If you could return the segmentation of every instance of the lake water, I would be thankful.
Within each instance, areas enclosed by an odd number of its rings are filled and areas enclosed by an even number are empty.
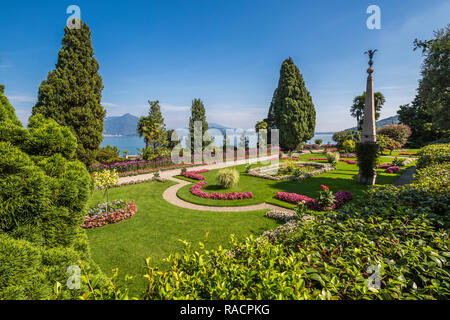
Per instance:
[[[145,144],[143,138],[136,136],[104,136],[103,141],[101,144],[102,148],[107,145],[116,146],[120,150],[122,155],[124,150],[128,150],[130,155],[135,155],[138,153],[137,148],[141,149],[145,147]],[[310,144],[314,143],[314,139],[322,139],[322,144],[333,143],[332,137],[333,133],[316,133],[314,137],[306,143]],[[221,138],[215,140],[217,141],[216,145],[220,147],[222,144]],[[252,142],[249,143],[252,144]]]

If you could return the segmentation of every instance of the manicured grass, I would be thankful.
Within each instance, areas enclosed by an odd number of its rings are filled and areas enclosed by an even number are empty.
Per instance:
[[[120,271],[121,279],[126,273],[134,277],[130,285],[131,291],[136,294],[146,289],[146,281],[143,277],[146,257],[150,257],[153,265],[164,269],[166,266],[162,260],[172,253],[181,252],[183,246],[179,239],[186,240],[196,245],[200,242],[204,242],[206,234],[209,233],[208,239],[206,243],[206,248],[216,248],[220,245],[227,247],[230,235],[234,234],[240,238],[250,234],[259,234],[267,230],[276,228],[279,224],[274,220],[264,217],[265,211],[241,212],[207,212],[190,210],[177,207],[166,202],[162,197],[163,191],[174,183],[147,182],[139,184],[114,188],[109,191],[109,199],[134,200],[139,209],[134,217],[125,221],[95,229],[87,230],[91,251],[93,258],[107,275],[111,275],[111,269],[118,267]],[[102,192],[96,190],[91,201],[91,206],[102,200]]]
[[[392,156],[409,157],[415,157],[417,156],[400,155],[400,153],[416,153],[421,149],[408,149],[405,151],[393,151],[391,155],[389,152],[384,152],[384,155]]]
[[[186,201],[193,203],[214,206],[239,206],[255,204],[266,202],[285,207],[290,208],[295,206],[273,198],[277,192],[292,192],[316,198],[320,190],[320,185],[328,185],[334,193],[343,189],[352,192],[355,196],[360,194],[369,187],[360,185],[357,180],[358,166],[354,164],[348,164],[343,162],[339,162],[336,170],[332,171],[301,181],[293,181],[289,180],[275,181],[250,176],[245,173],[245,165],[240,165],[235,167],[240,173],[240,181],[238,185],[229,189],[223,189],[215,182],[215,177],[218,170],[214,170],[203,174],[208,184],[201,190],[209,192],[253,192],[255,199],[227,200],[219,200],[205,199],[192,195],[190,191],[191,185],[185,186],[178,191],[178,196]],[[377,184],[386,184],[391,183],[403,172],[404,168],[397,174],[391,174],[385,173],[383,169],[378,169]],[[324,154],[306,154],[300,156],[300,160],[306,161],[310,158],[323,158]],[[395,158],[385,157],[380,157],[379,163],[388,163]],[[179,177],[194,183],[199,181],[185,178]],[[325,163],[327,161],[315,161]]]

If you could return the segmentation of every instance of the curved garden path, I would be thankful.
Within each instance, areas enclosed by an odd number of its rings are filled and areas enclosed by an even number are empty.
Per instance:
[[[160,177],[176,182],[177,184],[166,189],[163,194],[163,198],[168,202],[176,206],[192,210],[226,212],[238,212],[260,210],[279,210],[293,212],[293,210],[288,209],[278,206],[266,203],[256,204],[254,205],[240,206],[220,207],[194,204],[181,199],[176,195],[179,189],[187,185],[191,184],[191,182],[175,178],[175,177],[181,173],[181,169],[173,169],[173,170],[160,171]],[[248,159],[231,162],[223,162],[197,166],[188,168],[188,170],[193,170],[206,169],[211,170],[244,164],[248,163]],[[131,183],[151,180],[153,177],[153,173],[146,174],[119,178],[118,186]],[[263,161],[273,159],[273,156],[259,158],[258,161]]]
[[[183,187],[192,183],[190,182],[172,177],[167,178],[172,181],[177,182],[177,184],[172,186],[165,190],[163,194],[163,198],[168,202],[179,207],[194,210],[208,211],[229,212],[240,212],[244,211],[265,210],[265,209],[272,210],[279,210],[293,212],[293,210],[288,209],[278,206],[266,203],[256,204],[255,205],[222,207],[202,205],[194,204],[180,199],[177,195],[178,190]]]

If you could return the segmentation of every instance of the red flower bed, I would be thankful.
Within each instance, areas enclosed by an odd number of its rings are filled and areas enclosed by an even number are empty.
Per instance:
[[[327,161],[327,158],[310,158],[309,161]]]
[[[183,173],[179,174],[182,176],[193,179],[198,180],[203,180],[206,178],[202,175],[199,174],[202,173],[209,172],[209,170],[207,169],[200,169],[202,170],[192,171],[187,171]]]
[[[380,167],[378,168],[382,169],[386,169],[392,166],[391,164],[382,164],[378,166]]]
[[[399,153],[399,155],[406,155],[415,156],[418,154],[414,153]]]
[[[81,227],[87,229],[101,227],[105,225],[116,223],[132,217],[137,211],[137,207],[133,201],[126,203],[124,209],[117,208],[112,212],[106,212],[100,208],[97,214],[93,214],[92,216],[87,215]],[[104,209],[105,204],[101,204],[102,208]],[[90,211],[97,209],[95,208]]]
[[[297,204],[304,201],[308,208],[315,210],[333,210],[338,208],[344,204],[352,199],[353,197],[352,193],[348,191],[339,191],[334,194],[335,199],[333,205],[329,207],[322,207],[318,204],[316,199],[313,199],[303,195],[295,194],[297,193],[278,192],[275,196],[275,198],[284,201],[294,204]]]
[[[207,192],[202,191],[201,188],[207,184],[205,180],[194,185],[190,188],[191,193],[196,196],[207,199],[222,200],[231,200],[246,199],[250,199],[254,197],[252,192],[240,192],[220,193],[214,192],[210,194]]]
[[[397,173],[400,169],[400,167],[396,166],[391,166],[387,168],[386,168],[385,172],[388,173]]]

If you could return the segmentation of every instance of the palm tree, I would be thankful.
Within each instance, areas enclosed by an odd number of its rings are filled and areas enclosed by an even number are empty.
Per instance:
[[[362,127],[364,112],[366,93],[367,92],[363,92],[363,94],[354,98],[353,103],[350,110],[351,116],[356,118],[357,122],[357,126],[358,130],[362,130]],[[378,120],[380,116],[380,111],[386,100],[382,93],[378,92],[374,92],[375,112],[375,120]]]
[[[138,123],[138,128],[137,130],[140,137],[144,137],[144,140],[146,145],[146,149],[148,149],[149,148],[151,139],[159,135],[160,131],[160,126],[159,124],[148,119],[142,116]]]

